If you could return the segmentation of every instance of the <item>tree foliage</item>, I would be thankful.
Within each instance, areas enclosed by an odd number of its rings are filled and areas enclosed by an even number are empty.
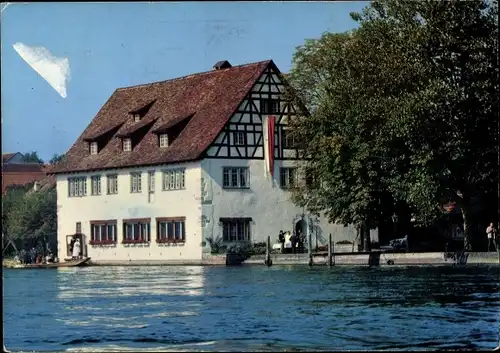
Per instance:
[[[39,241],[48,242],[54,252],[57,244],[57,202],[56,191],[52,190],[36,192],[31,192],[29,187],[21,188],[9,189],[6,194],[2,197],[2,220],[3,232],[11,239],[20,244],[26,243],[33,244]]]
[[[56,154],[58,153],[54,154],[52,158],[50,159],[49,163],[54,165],[59,163],[64,159],[65,155],[66,154]]]
[[[44,162],[38,155],[36,151],[32,151],[34,152],[28,152],[23,154],[23,161],[26,163],[34,163],[43,164]]]
[[[324,212],[334,222],[364,224],[373,227],[382,219],[388,217],[397,201],[407,204],[419,224],[430,224],[442,214],[441,205],[448,200],[457,201],[463,212],[466,237],[465,248],[470,248],[469,218],[471,201],[476,194],[494,191],[496,180],[496,154],[498,143],[496,117],[498,107],[497,20],[497,2],[475,1],[424,1],[412,2],[391,0],[371,2],[362,12],[350,15],[361,25],[355,31],[338,34],[325,33],[320,39],[307,41],[296,52],[293,59],[294,66],[288,78],[294,89],[295,98],[306,103],[311,117],[295,121],[294,132],[297,139],[308,141],[306,152],[311,158],[304,168],[316,176],[316,182],[307,187],[300,188],[294,197],[296,202],[314,212]]]

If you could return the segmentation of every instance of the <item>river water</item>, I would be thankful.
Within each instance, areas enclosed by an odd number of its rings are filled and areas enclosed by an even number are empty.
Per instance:
[[[209,267],[94,267],[38,270],[4,269],[4,343],[8,350],[79,351],[266,351],[412,349],[493,349],[498,345],[500,325],[500,267],[387,267],[381,268],[277,266]]]

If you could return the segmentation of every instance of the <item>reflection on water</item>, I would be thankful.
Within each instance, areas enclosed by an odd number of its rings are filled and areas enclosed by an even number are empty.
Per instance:
[[[258,351],[360,349],[493,349],[498,341],[500,314],[499,267],[359,268],[256,267],[179,267],[96,267],[33,271],[9,269],[4,270],[4,333],[6,347],[11,350],[62,350],[88,352],[113,351]]]
[[[203,267],[179,267],[175,268],[171,267],[171,271],[160,271],[163,267],[107,267],[106,276],[95,276],[95,272],[88,271],[84,272],[71,272],[71,268],[65,268],[66,272],[61,271],[61,279],[59,287],[58,298],[63,299],[80,297],[80,298],[97,296],[104,297],[158,295],[198,296],[203,294]]]

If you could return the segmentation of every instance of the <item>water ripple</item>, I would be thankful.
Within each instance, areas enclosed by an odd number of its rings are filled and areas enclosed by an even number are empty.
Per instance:
[[[461,349],[493,349],[498,341],[500,317],[500,287],[498,267],[453,268],[449,267],[339,268],[313,268],[288,266],[227,268],[178,267],[104,267],[70,268],[47,271],[4,270],[4,334],[6,347],[10,350],[63,350],[75,352],[140,351],[328,351],[333,349],[356,350]]]

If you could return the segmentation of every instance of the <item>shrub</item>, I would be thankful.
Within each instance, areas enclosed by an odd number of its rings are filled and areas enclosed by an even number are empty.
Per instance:
[[[337,241],[336,244],[339,245],[352,245],[353,243],[351,241],[347,240],[340,240],[342,241]]]
[[[209,244],[211,248],[211,254],[223,254],[227,251],[227,247],[223,245],[223,240],[220,236],[214,239],[213,237],[209,237],[205,239]]]
[[[241,242],[243,243],[239,243],[231,244],[227,249],[227,254],[235,254],[240,255],[244,257],[244,259],[248,259],[249,257],[253,255],[253,247],[251,243],[247,242]]]

